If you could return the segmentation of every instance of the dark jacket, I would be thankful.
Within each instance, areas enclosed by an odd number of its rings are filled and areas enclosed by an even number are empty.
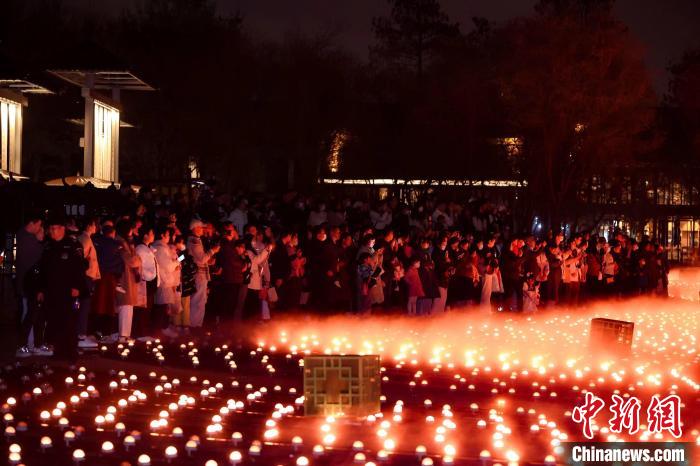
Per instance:
[[[522,256],[519,256],[509,250],[503,255],[502,265],[501,268],[503,280],[518,281],[523,275],[523,266],[524,262]]]
[[[434,267],[431,262],[420,267],[419,271],[419,275],[424,292],[426,298],[430,298],[432,299],[441,297],[440,296],[438,285],[439,286],[438,278],[435,272]]]
[[[218,260],[222,271],[220,279],[221,279],[221,283],[232,284],[244,284],[244,270],[246,263],[247,255],[240,256],[236,251],[234,241],[223,240],[221,243],[221,248],[218,255]]]
[[[65,304],[71,301],[71,290],[76,288],[82,296],[86,290],[85,271],[88,265],[84,257],[80,243],[74,239],[66,236],[60,241],[49,240],[46,245],[39,264],[39,290],[44,293],[46,301],[50,303]]]
[[[16,250],[15,265],[17,285],[17,290],[20,295],[26,296],[24,292],[25,275],[37,266],[41,258],[43,246],[34,235],[21,228],[16,235]]]
[[[99,268],[102,274],[112,274],[119,277],[124,271],[124,264],[121,253],[121,244],[118,240],[99,234],[93,236],[93,242],[97,256]]]
[[[280,242],[270,255],[269,261],[270,267],[271,279],[273,283],[278,279],[287,280],[291,274],[291,258],[288,254],[287,247]]]

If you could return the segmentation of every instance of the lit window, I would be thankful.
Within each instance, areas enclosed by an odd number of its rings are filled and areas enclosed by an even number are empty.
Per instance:
[[[21,143],[22,121],[22,109],[21,104],[8,99],[0,98],[0,146],[1,168],[12,172],[21,173]]]
[[[93,176],[96,178],[109,181],[116,181],[116,165],[118,162],[117,154],[118,148],[118,136],[120,115],[118,110],[103,103],[96,100],[94,102],[94,129]]]
[[[190,160],[188,166],[190,174],[190,178],[193,179],[198,179],[200,178],[200,174],[197,162],[194,160]]]

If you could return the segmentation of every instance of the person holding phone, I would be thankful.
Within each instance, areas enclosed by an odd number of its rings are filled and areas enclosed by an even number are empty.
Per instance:
[[[221,269],[221,280],[220,287],[221,297],[220,304],[223,308],[218,311],[222,318],[232,318],[235,323],[242,322],[244,303],[247,295],[251,264],[245,249],[245,241],[239,240],[235,228],[231,222],[225,222],[222,231],[221,249],[218,258]]]
[[[206,305],[208,297],[208,284],[210,280],[209,267],[209,263],[213,256],[219,252],[220,248],[218,244],[213,245],[209,250],[206,251],[202,240],[205,224],[200,220],[195,219],[190,222],[190,229],[191,233],[187,241],[187,251],[192,257],[198,268],[195,278],[196,286],[196,292],[191,296],[190,309],[190,326],[196,328],[201,328],[203,324]]]
[[[248,286],[248,290],[245,307],[248,312],[250,317],[258,316],[260,320],[269,320],[269,307],[267,316],[264,315],[264,308],[267,304],[267,289],[269,288],[270,278],[268,263],[269,254],[274,250],[275,244],[270,242],[264,245],[258,254],[254,248],[252,242],[246,244],[246,253],[251,262]]]
[[[163,225],[156,229],[156,240],[151,247],[154,252],[158,270],[159,279],[155,297],[155,303],[156,315],[152,322],[155,326],[155,330],[160,332],[165,336],[173,338],[179,336],[172,325],[168,326],[167,317],[177,314],[180,310],[180,298],[177,292],[179,284],[179,270],[186,255],[177,253],[174,247],[170,244],[172,231],[169,227]]]

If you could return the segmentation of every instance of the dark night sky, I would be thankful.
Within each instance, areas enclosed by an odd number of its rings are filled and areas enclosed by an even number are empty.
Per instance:
[[[386,14],[388,8],[385,0],[216,0],[222,14],[241,10],[244,15],[247,30],[263,37],[274,39],[283,37],[286,32],[297,30],[309,32],[328,31],[337,32],[340,43],[364,58],[372,41],[371,24],[372,17]],[[647,47],[648,63],[658,91],[662,93],[666,91],[668,76],[665,68],[670,62],[679,58],[685,49],[700,46],[700,0],[617,0],[616,11]],[[460,22],[463,32],[470,29],[472,16],[482,16],[494,21],[504,21],[516,16],[530,14],[536,0],[441,0],[442,5],[453,21]],[[97,9],[109,13],[116,12],[133,0],[68,0],[68,4],[74,4],[92,10]]]

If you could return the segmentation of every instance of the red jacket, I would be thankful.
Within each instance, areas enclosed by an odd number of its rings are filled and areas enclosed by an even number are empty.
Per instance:
[[[406,283],[409,297],[424,297],[425,295],[418,271],[415,267],[409,267],[405,273],[404,279]]]

